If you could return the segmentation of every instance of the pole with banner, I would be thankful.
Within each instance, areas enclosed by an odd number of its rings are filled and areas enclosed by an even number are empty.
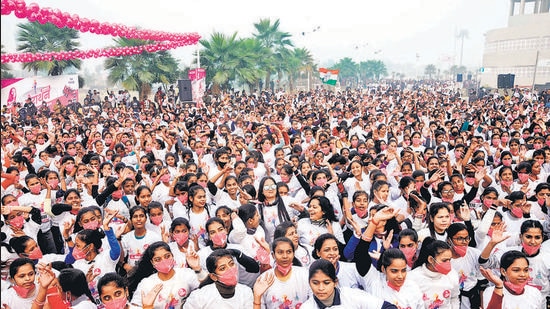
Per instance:
[[[206,82],[205,83],[206,72],[204,68],[198,68],[193,70],[189,70],[188,77],[191,82],[192,94],[193,98],[196,103],[197,108],[203,108],[203,97],[205,92]]]

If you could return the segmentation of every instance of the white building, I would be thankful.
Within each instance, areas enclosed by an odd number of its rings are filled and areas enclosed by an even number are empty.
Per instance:
[[[507,27],[488,31],[486,35],[480,86],[497,87],[497,79],[499,74],[515,74],[514,85],[526,88],[530,88],[534,85],[544,84],[550,82],[550,0],[509,0],[510,9]]]

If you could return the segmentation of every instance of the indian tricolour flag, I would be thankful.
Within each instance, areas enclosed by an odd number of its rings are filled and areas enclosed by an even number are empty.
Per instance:
[[[320,76],[321,79],[323,83],[335,86],[338,79],[338,76],[339,70],[331,70],[324,68],[319,68]]]

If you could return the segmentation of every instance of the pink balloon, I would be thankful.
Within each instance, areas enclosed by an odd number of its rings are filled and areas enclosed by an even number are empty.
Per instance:
[[[36,3],[30,3],[27,7],[27,11],[34,12],[38,12],[40,8],[38,4]]]
[[[15,16],[18,18],[22,19],[27,17],[27,12],[25,8],[21,9],[16,9],[15,12]]]

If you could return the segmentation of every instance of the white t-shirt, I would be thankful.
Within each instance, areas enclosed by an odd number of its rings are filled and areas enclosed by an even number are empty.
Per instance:
[[[165,281],[161,280],[158,276],[158,273],[153,274],[141,281],[138,285],[131,301],[131,303],[138,305],[142,305],[142,292],[145,294],[152,290],[155,285],[161,283],[163,286],[156,299],[155,298],[154,309],[160,309],[169,308],[171,305],[174,308],[181,308],[189,294],[198,288],[200,283],[197,276],[194,271],[188,268],[174,268],[175,273],[173,277]]]
[[[546,308],[546,301],[543,296],[539,290],[533,287],[529,286],[525,286],[524,294],[520,295],[513,295],[505,288],[502,289],[503,293],[502,308],[511,308],[534,309],[541,309]],[[487,308],[493,294],[494,286],[490,286],[484,291],[483,296],[483,307]]]
[[[135,266],[142,256],[144,252],[148,247],[151,244],[157,241],[162,241],[162,237],[154,232],[148,232],[141,238],[136,238],[134,230],[122,236],[121,240],[122,248],[124,253],[127,258],[127,262],[131,267]]]
[[[292,266],[291,274],[286,281],[282,281],[274,274],[274,282],[266,291],[262,297],[262,308],[268,309],[289,308],[298,308],[310,297],[311,293],[308,276],[308,269],[302,267]],[[265,272],[275,272],[271,269]]]

